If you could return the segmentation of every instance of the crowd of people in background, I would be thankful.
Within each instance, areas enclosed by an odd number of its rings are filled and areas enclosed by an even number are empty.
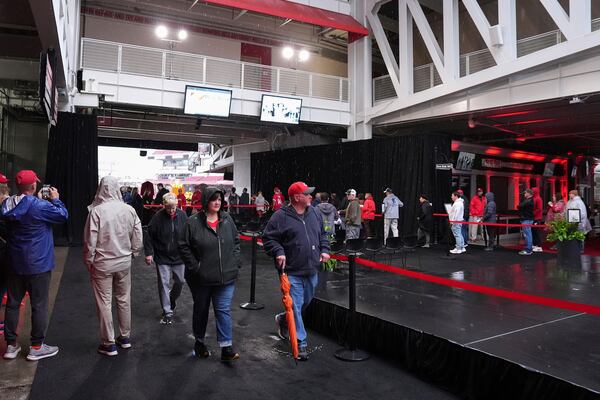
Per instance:
[[[383,244],[401,237],[399,218],[414,218],[419,245],[424,248],[432,247],[434,231],[434,207],[427,194],[420,194],[416,210],[401,211],[406,207],[391,188],[385,188],[379,209],[371,193],[359,193],[351,187],[341,199],[336,193],[319,192],[300,181],[288,187],[288,200],[277,186],[270,202],[260,189],[253,195],[244,187],[240,195],[235,188],[226,189],[197,185],[190,197],[179,187],[175,193],[161,183],[146,182],[139,187],[120,187],[116,178],[108,176],[101,180],[89,211],[84,230],[83,261],[89,272],[99,323],[99,353],[109,356],[131,347],[131,273],[132,257],[144,253],[145,264],[156,266],[162,325],[171,325],[185,281],[192,291],[194,347],[196,356],[203,358],[211,355],[205,340],[209,309],[212,302],[217,330],[217,339],[223,361],[235,361],[240,355],[233,349],[231,304],[240,265],[240,240],[237,227],[240,221],[255,218],[264,221],[263,241],[266,252],[273,257],[278,271],[289,275],[301,360],[308,359],[307,338],[302,322],[302,312],[313,298],[319,266],[329,259],[330,242],[343,236],[343,240],[382,238]],[[5,323],[1,323],[7,343],[4,359],[16,359],[21,349],[16,339],[20,305],[25,293],[29,292],[32,311],[31,345],[26,359],[37,360],[56,355],[60,349],[45,343],[50,275],[54,265],[52,226],[67,221],[68,213],[55,188],[46,186],[38,192],[38,179],[34,171],[24,170],[14,176],[18,194],[10,196],[6,177],[0,173],[0,299],[8,289]],[[462,254],[470,244],[484,242],[486,251],[493,251],[499,218],[494,193],[479,188],[470,200],[460,189],[453,192],[446,212],[455,246],[451,254]],[[524,189],[518,210],[525,245],[520,256],[541,252],[545,223],[565,218],[568,211],[577,210],[577,229],[586,234],[592,229],[587,208],[577,190],[571,190],[566,200],[561,193],[555,193],[545,207],[538,188]],[[279,336],[288,340],[284,313],[275,316]],[[118,335],[114,329],[112,303],[113,296],[117,305]],[[382,219],[383,232],[377,232],[375,218]]]

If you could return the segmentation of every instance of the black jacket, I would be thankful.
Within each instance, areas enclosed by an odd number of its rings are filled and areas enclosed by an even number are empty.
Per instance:
[[[163,200],[163,196],[170,192],[165,188],[163,188],[159,190],[154,200],[154,204],[161,205],[162,205]]]
[[[144,234],[144,248],[146,256],[153,256],[154,260],[156,264],[171,265],[177,265],[183,263],[178,250],[178,239],[184,229],[187,219],[186,213],[179,209],[176,210],[176,216],[174,220],[164,209],[160,209],[152,218]]]
[[[234,221],[227,212],[219,211],[219,224],[216,232],[207,225],[205,210],[212,195],[219,190],[213,187],[207,187],[204,191],[202,196],[203,210],[188,219],[179,240],[179,249],[180,255],[186,267],[185,277],[189,285],[213,286],[231,283],[237,278],[240,265],[240,239]]]
[[[533,200],[532,198],[528,199],[526,198],[518,205],[519,215],[521,220],[533,220],[534,218],[534,207]]]
[[[464,210],[463,217],[464,221],[469,221],[470,214],[470,210],[469,209],[470,203],[466,196],[465,197],[464,195],[460,197],[463,199],[463,204]]]
[[[303,215],[299,215],[292,206],[283,206],[280,210],[276,211],[269,221],[263,233],[264,250],[272,257],[286,255],[286,265],[285,270],[288,275],[309,276],[318,272],[320,267],[320,253],[329,253],[330,246],[321,215],[312,206],[308,207]]]
[[[417,218],[418,219],[420,228],[426,231],[430,231],[433,222],[432,217],[432,204],[428,201],[426,201],[422,203],[421,202],[420,207],[419,214]]]

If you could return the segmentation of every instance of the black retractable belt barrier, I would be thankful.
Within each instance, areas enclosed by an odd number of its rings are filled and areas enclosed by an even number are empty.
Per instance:
[[[362,361],[367,359],[371,356],[363,351],[357,349],[355,336],[356,326],[356,264],[355,260],[356,256],[353,254],[348,255],[349,271],[349,322],[347,330],[347,348],[338,349],[335,353],[335,357],[345,361]]]
[[[240,304],[240,308],[248,310],[259,310],[264,308],[264,304],[256,303],[255,301],[256,279],[256,270],[257,246],[257,239],[260,233],[256,232],[244,232],[244,235],[251,236],[252,238],[252,249],[251,272],[251,279],[250,298],[250,302]]]

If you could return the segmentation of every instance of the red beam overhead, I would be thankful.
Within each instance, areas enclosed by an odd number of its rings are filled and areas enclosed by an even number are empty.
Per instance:
[[[349,33],[347,41],[352,42],[360,38],[369,34],[368,30],[353,18],[347,15],[318,8],[284,0],[204,0],[204,2],[217,5],[235,8],[297,21],[310,24],[347,31]]]

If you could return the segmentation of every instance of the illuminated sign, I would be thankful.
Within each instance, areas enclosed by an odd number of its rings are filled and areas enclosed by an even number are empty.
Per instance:
[[[494,159],[483,158],[481,161],[482,168],[483,167],[495,169],[500,169],[505,168],[530,171],[534,170],[534,165],[528,164],[519,163],[503,161]]]

